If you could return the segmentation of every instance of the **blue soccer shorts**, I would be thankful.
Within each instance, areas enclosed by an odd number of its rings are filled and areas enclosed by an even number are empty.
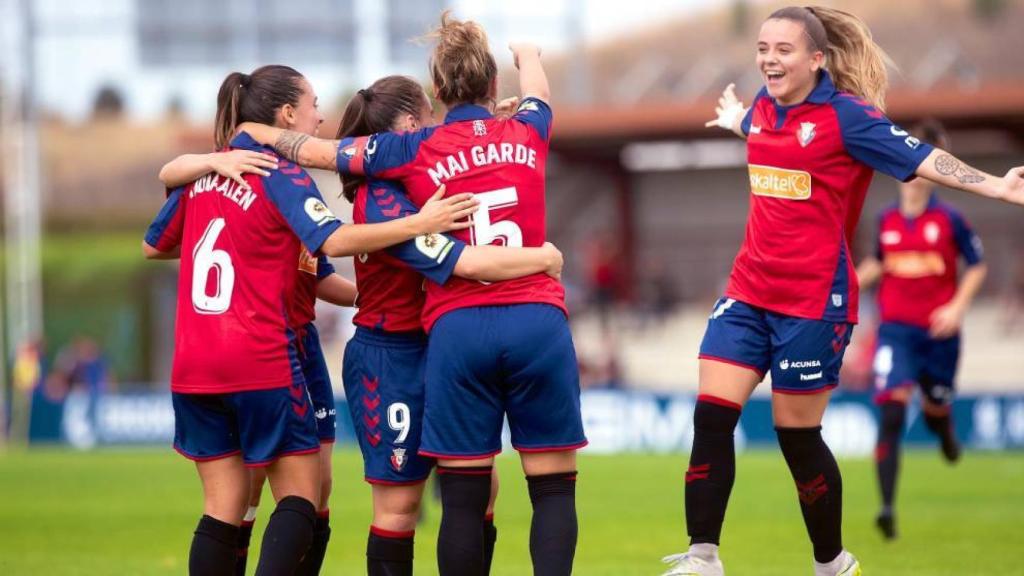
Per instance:
[[[722,298],[716,304],[710,317],[700,349],[699,358],[727,363],[750,369],[762,377],[770,371],[773,393],[810,394],[833,388],[838,384],[843,357],[852,335],[853,324],[800,318],[771,312],[731,298]]]
[[[318,333],[313,323],[308,323],[301,332],[301,345],[298,356],[313,405],[318,437],[321,443],[334,443],[336,436],[336,408],[331,381]]]
[[[456,309],[441,316],[431,329],[426,362],[426,407],[421,454],[442,459],[468,459],[488,457],[500,453],[503,421],[507,415],[513,447],[522,453],[579,449],[586,445],[581,416],[578,366],[567,319],[561,309],[545,304],[520,304]]]
[[[427,480],[434,461],[419,455],[424,409],[424,362],[427,344],[426,336],[421,332],[391,333],[359,327],[346,347],[343,365],[343,382],[354,428],[364,460],[364,479],[371,484],[390,485],[416,484]]]
[[[268,389],[219,394],[192,394],[172,393],[175,422],[174,448],[182,455],[196,461],[207,461],[241,454],[246,467],[260,467],[268,465],[284,456],[318,452],[320,446],[311,402],[305,384],[299,382],[290,386]]]
[[[943,406],[951,405],[955,395],[955,378],[960,352],[961,341],[959,335],[944,339],[933,339],[925,328],[897,323],[881,323],[878,333],[878,342],[874,362],[876,393],[875,400],[880,403],[889,399],[892,390],[903,387],[918,386],[929,402]]]

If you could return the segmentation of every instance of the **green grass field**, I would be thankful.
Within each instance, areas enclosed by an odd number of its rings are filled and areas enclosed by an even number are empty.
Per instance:
[[[54,449],[0,453],[0,575],[56,575],[185,574],[190,534],[201,511],[199,485],[190,463],[168,450],[135,450],[77,453]],[[949,468],[930,452],[912,452],[906,456],[899,504],[901,540],[885,544],[871,526],[876,506],[873,466],[866,460],[842,460],[845,497],[844,543],[859,556],[867,575],[1024,574],[1024,453],[968,454],[959,467]],[[683,456],[631,455],[627,456],[585,456],[580,460],[579,495],[580,538],[575,573],[582,576],[660,575],[660,556],[684,549],[685,531],[682,510]],[[791,481],[780,454],[773,451],[743,453],[723,536],[723,557],[730,575],[780,575],[811,574],[810,552]],[[365,573],[363,553],[370,516],[369,489],[361,480],[361,465],[356,452],[336,452],[336,481],[331,505],[333,534],[323,574],[350,575]],[[502,486],[497,512],[499,533],[494,576],[530,575],[527,541],[530,509],[521,472],[514,457],[499,458]],[[436,574],[433,553],[439,510],[432,503],[425,522],[417,532],[417,574]],[[265,505],[259,518],[255,543],[271,508]]]

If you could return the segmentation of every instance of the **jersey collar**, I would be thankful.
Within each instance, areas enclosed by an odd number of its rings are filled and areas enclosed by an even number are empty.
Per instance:
[[[243,149],[255,151],[262,151],[268,147],[261,144],[254,139],[246,132],[241,132],[231,140],[229,146],[234,149]]]
[[[822,69],[820,73],[817,85],[807,98],[806,101],[813,104],[824,104],[830,101],[837,92],[837,90],[829,74],[826,70]]]
[[[481,106],[473,104],[461,104],[450,109],[447,114],[444,121],[445,124],[462,121],[473,120],[483,120],[493,118],[493,115],[485,108]]]

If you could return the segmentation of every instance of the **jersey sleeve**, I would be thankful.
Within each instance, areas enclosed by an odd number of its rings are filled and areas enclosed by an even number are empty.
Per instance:
[[[267,195],[292,230],[311,254],[318,255],[325,240],[342,225],[341,221],[329,210],[311,177],[306,171],[296,164],[282,160],[278,170],[272,171],[270,176],[264,179]]]
[[[183,230],[185,209],[184,202],[184,186],[169,191],[163,207],[149,227],[145,236],[145,243],[162,252],[169,252],[181,243]]]
[[[908,134],[905,130],[894,124],[877,109],[865,101],[842,94],[832,102],[837,115],[844,145],[847,152],[858,161],[876,170],[887,174],[902,181],[908,181],[913,178],[918,167],[932,151],[934,147]]]
[[[335,267],[330,262],[326,255],[321,254],[317,260],[317,280],[319,281],[335,273]]]
[[[973,266],[982,262],[983,258],[983,248],[981,240],[968,223],[960,214],[953,212],[951,216],[954,238],[959,251],[965,261],[967,266]]]
[[[767,96],[767,91],[765,87],[762,87],[756,95],[754,99],[741,122],[741,130],[743,134],[749,136],[750,129],[752,124],[754,112],[759,100]]]
[[[541,138],[545,142],[549,140],[553,121],[553,115],[550,106],[542,100],[532,97],[526,97],[520,104],[516,112],[511,119],[532,127],[537,131]]]
[[[399,177],[405,173],[401,170],[416,158],[420,146],[433,132],[433,128],[427,128],[410,132],[386,132],[365,136],[345,138],[339,141],[336,160],[339,173],[371,176],[381,176],[386,170],[392,178]]]
[[[465,246],[463,242],[444,234],[429,234],[389,247],[385,252],[430,280],[440,285],[445,283],[453,275],[455,266]],[[404,193],[391,187],[371,185],[367,193],[365,213],[367,223],[380,223],[404,217],[417,212],[417,208]]]

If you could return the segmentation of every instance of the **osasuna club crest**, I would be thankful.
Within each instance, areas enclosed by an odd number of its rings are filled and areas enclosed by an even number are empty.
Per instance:
[[[406,452],[406,448],[394,448],[393,453],[390,459],[391,464],[395,471],[401,471],[407,462]]]
[[[811,122],[804,122],[800,124],[800,129],[798,133],[798,139],[802,147],[806,147],[814,138],[816,134],[815,127],[816,129],[816,124]]]

